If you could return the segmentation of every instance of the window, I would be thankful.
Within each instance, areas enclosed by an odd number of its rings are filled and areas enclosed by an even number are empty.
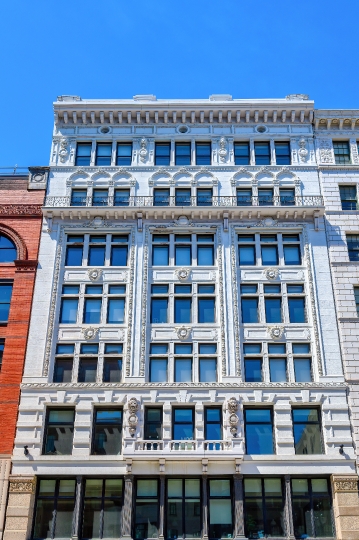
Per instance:
[[[197,266],[214,266],[214,235],[200,235],[200,233],[197,237]]]
[[[63,408],[61,409],[48,409],[44,437],[44,447],[43,454],[48,455],[71,455],[73,442],[74,425],[75,409]]]
[[[291,163],[290,145],[289,142],[275,142],[276,164],[279,165],[290,165]]]
[[[217,441],[222,440],[222,407],[206,407],[204,411],[205,413],[205,439],[208,441]],[[209,450],[212,450],[214,445],[210,445]],[[216,449],[220,449],[219,448],[218,444]]]
[[[105,344],[104,351],[103,374],[103,382],[109,382],[113,383],[117,382],[121,382],[122,378],[123,352],[123,343],[116,343],[114,344]]]
[[[55,367],[54,366],[53,382],[58,383],[71,382],[73,365],[74,345],[66,344],[58,344],[56,348]]]
[[[239,266],[253,266],[260,263],[264,266],[293,265],[301,265],[301,255],[300,238],[299,234],[255,234],[238,234],[238,250]],[[279,247],[282,247],[283,255],[279,258]],[[359,234],[358,236],[358,247],[359,245]]]
[[[185,323],[192,323],[192,285],[175,285],[174,288],[175,295],[174,300],[174,322],[182,324]]]
[[[318,408],[293,408],[292,411],[295,452],[297,454],[322,454],[321,426],[319,412]]]
[[[77,143],[77,147],[75,163],[76,166],[89,166],[91,163],[91,155],[92,143]]]
[[[170,143],[155,143],[155,165],[170,165]]]
[[[41,478],[38,484],[33,531],[32,538],[37,539],[71,538],[72,532],[73,515],[75,504],[75,496],[76,482],[74,478],[51,479],[47,478]]]
[[[282,482],[281,478],[247,478],[244,479],[244,501],[245,533],[247,538],[262,538],[281,537],[285,536],[284,523],[285,523],[284,508],[284,500]]]
[[[170,190],[168,189],[155,188],[154,191],[154,198],[153,202],[154,206],[169,206],[170,202]]]
[[[213,539],[228,538],[233,538],[232,502],[231,497],[231,484],[229,479],[209,479],[209,518],[208,537]]]
[[[115,189],[114,194],[114,206],[120,206],[122,207],[129,206],[130,202],[130,189]]]
[[[145,410],[144,433],[144,440],[162,440],[162,408],[146,407]]]
[[[346,186],[339,186],[340,197],[341,201],[342,210],[348,210],[352,211],[353,210],[357,210],[357,190],[356,185],[348,185]]]
[[[234,144],[234,155],[235,165],[249,165],[250,163],[250,150],[249,143],[247,142],[237,142],[235,143]]]
[[[111,166],[112,156],[112,143],[97,143],[96,152],[96,159],[95,164],[98,166]]]
[[[125,305],[126,285],[109,285],[108,292],[107,320],[105,321],[109,324],[123,324],[125,321]]]
[[[123,480],[120,478],[106,478],[85,479],[81,534],[81,539],[104,538],[119,538],[121,535],[121,529],[123,498]]]
[[[82,383],[87,382],[96,382],[97,371],[98,355],[98,344],[81,344],[80,349],[79,367],[78,376],[78,382]]]
[[[196,143],[196,165],[211,165],[211,143],[209,142],[200,142]]]
[[[301,478],[292,478],[291,482],[292,486],[292,500],[294,533],[296,538],[303,538],[307,537],[314,538],[321,537],[330,538],[334,537],[332,521],[331,501],[328,482],[328,478],[317,478],[313,479]]]
[[[217,344],[212,343],[206,344],[207,343],[202,343],[198,345],[199,361],[199,382],[217,382]]]
[[[184,408],[173,408],[173,439],[177,441],[184,440],[194,440],[194,409],[190,408]]]
[[[351,164],[350,153],[349,145],[348,141],[333,141],[334,154],[335,158],[335,163],[338,164]]]
[[[244,357],[245,379],[246,382],[263,382],[262,363],[262,345],[254,343],[253,344],[247,343],[243,345],[244,353]]]
[[[185,538],[201,538],[201,510],[200,479],[191,478],[181,479],[172,478],[167,480],[167,506],[166,510],[167,524],[167,533],[166,538],[170,539]]]
[[[114,409],[98,409],[94,411],[93,447],[92,450],[92,455],[118,455],[121,453],[122,441],[122,409]]]
[[[295,195],[295,191],[294,189],[286,188],[280,188],[279,191],[280,200],[280,204],[283,206],[293,206],[296,204]]]
[[[289,319],[290,323],[307,323],[305,304],[305,297],[303,296],[304,290],[304,285],[300,284],[295,285],[291,285],[287,284],[288,305],[289,315]]]
[[[262,455],[267,454],[274,454],[273,426],[272,415],[272,409],[252,408],[244,409],[245,418],[246,454],[258,454]]]
[[[84,309],[83,314],[83,318],[82,322],[86,324],[99,324],[101,320],[101,311],[102,303],[103,285],[86,285],[85,290]]]
[[[6,263],[13,262],[16,258],[17,260],[17,249],[15,245],[10,239],[3,235],[0,235],[0,263]]]
[[[88,262],[88,266],[94,266],[96,267],[105,265],[106,247],[106,235],[90,235],[89,240]]]
[[[213,323],[216,321],[215,310],[215,285],[204,285],[198,284],[198,323]]]
[[[149,378],[150,382],[167,382],[168,351],[168,344],[150,344],[150,361]]]
[[[192,344],[174,344],[174,351],[175,355],[174,360],[174,382],[192,382]]]
[[[116,165],[121,166],[130,166],[132,163],[132,144],[130,143],[118,143],[117,146],[116,161]]]
[[[347,241],[348,249],[349,260],[355,262],[359,261],[359,235],[355,234],[347,234],[346,237]]]
[[[197,206],[212,206],[213,190],[210,188],[198,188],[197,191]]]
[[[82,264],[83,253],[84,243],[84,236],[82,235],[74,236],[70,234],[67,238],[67,244],[65,266],[81,266]]]
[[[175,205],[178,206],[190,206],[192,205],[191,194],[191,189],[189,188],[177,188],[175,191]]]
[[[266,323],[280,323],[283,321],[282,314],[282,300],[280,295],[281,293],[281,285],[270,285],[264,284],[264,293],[265,317]]]
[[[238,239],[239,245],[238,247],[239,263],[240,266],[248,266],[256,264],[256,254],[255,239],[255,235],[238,235]]]
[[[145,478],[147,479],[137,479],[136,486],[135,508],[134,511],[134,538],[137,540],[144,540],[150,538],[158,538],[159,518],[159,504],[158,483],[158,479]]]
[[[3,355],[4,351],[5,341],[4,339],[0,339],[0,372],[2,368],[3,359]]]
[[[60,323],[71,324],[75,324],[77,321],[77,314],[79,298],[79,285],[63,285],[62,290],[62,296],[60,314]]]
[[[285,265],[301,265],[301,256],[300,243],[300,239],[298,234],[283,234],[282,237],[283,246],[284,262]]]
[[[155,324],[166,323],[168,322],[168,285],[151,285],[151,292],[152,296],[151,301],[151,307],[150,322]]]
[[[8,322],[10,306],[12,294],[12,290],[13,286],[12,282],[6,281],[0,281],[0,323],[6,323]]]
[[[274,202],[273,194],[273,190],[271,189],[259,188],[258,191],[258,205],[261,206],[273,206]]]
[[[255,142],[254,144],[255,156],[255,164],[258,165],[270,165],[271,161],[270,150],[270,146],[269,142]]]
[[[193,235],[189,234],[161,235],[154,234],[152,238],[152,266],[168,266],[169,264],[177,266],[191,266],[197,264],[197,266],[214,266],[214,234],[203,234]],[[174,259],[169,257],[170,251],[170,245],[172,245],[174,255]]]
[[[294,365],[295,381],[298,382],[309,382],[313,380],[311,365],[312,363],[310,355],[310,344],[305,343],[301,343],[297,344],[293,343],[292,345],[293,361]]]
[[[258,296],[251,296],[253,295],[257,295],[258,289],[258,285],[241,285],[241,294],[242,296],[241,301],[242,323],[259,323],[258,300]]]
[[[128,235],[111,235],[111,247],[110,266],[127,266],[129,246],[129,239]]]
[[[275,266],[279,264],[278,255],[278,240],[276,234],[261,234],[260,237],[262,266]]]
[[[354,286],[354,296],[355,298],[356,312],[359,317],[359,286]]]
[[[274,343],[272,344],[268,344],[269,366],[270,374],[270,382],[287,382],[287,368],[286,347],[285,343]]]
[[[108,191],[107,189],[94,189],[93,191],[92,204],[94,206],[108,206],[109,202]]]
[[[237,189],[237,206],[251,206],[252,204],[252,190],[251,188],[243,189]]]
[[[191,165],[191,143],[187,142],[181,142],[175,144],[175,165]]]
[[[88,201],[87,196],[87,189],[73,189],[71,193],[71,201],[70,205],[73,206],[86,206]]]

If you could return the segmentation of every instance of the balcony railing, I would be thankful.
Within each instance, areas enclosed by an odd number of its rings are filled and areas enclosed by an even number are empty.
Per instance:
[[[162,208],[167,207],[219,207],[223,208],[230,207],[269,207],[273,206],[280,207],[316,207],[324,205],[322,196],[318,195],[307,195],[303,196],[293,196],[288,197],[284,196],[265,197],[259,196],[248,197],[238,196],[202,197],[156,197],[146,196],[124,197],[120,198],[116,197],[108,197],[104,198],[92,197],[83,197],[79,198],[66,196],[48,196],[45,200],[45,207],[73,207],[77,208],[86,207],[130,207],[134,208],[153,207],[158,207]]]
[[[163,441],[139,441],[137,442],[136,443],[136,450],[146,451],[154,451],[163,450]]]
[[[190,440],[184,440],[178,441],[172,440],[174,441],[169,441],[169,445],[170,451],[194,451],[202,447],[206,451],[227,451],[232,449],[232,441],[214,440],[216,441],[202,441],[198,445],[198,441]],[[136,451],[149,451],[151,452],[162,451],[164,450],[164,441],[150,441],[147,440],[143,441],[136,441]]]

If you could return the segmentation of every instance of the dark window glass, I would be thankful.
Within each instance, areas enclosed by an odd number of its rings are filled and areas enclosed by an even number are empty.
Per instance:
[[[87,204],[87,190],[85,189],[73,189],[71,193],[71,206],[86,206]]]
[[[114,206],[121,206],[125,207],[129,206],[130,202],[130,189],[116,189],[114,193]]]
[[[334,154],[335,158],[335,163],[338,164],[350,164],[351,162],[350,154],[349,143],[348,141],[333,141]]]
[[[149,538],[158,538],[159,518],[158,480],[156,479],[147,478],[145,479],[137,479],[136,486],[136,493],[134,509],[134,538],[137,540],[145,540]]]
[[[122,409],[110,409],[101,409],[95,410],[94,430],[93,447],[92,454],[97,455],[117,455],[121,453],[122,441]]]
[[[110,266],[127,266],[128,252],[129,247],[128,244],[128,236],[122,235],[113,235],[111,241],[111,251]]]
[[[222,440],[222,409],[219,407],[206,407],[205,410],[205,439],[208,441],[213,440],[211,441]],[[209,449],[213,449],[211,446]]]
[[[354,286],[354,296],[355,298],[356,312],[359,317],[359,286]]]
[[[92,206],[106,206],[109,204],[108,191],[109,190],[103,189],[94,189],[93,192],[92,202]]]
[[[174,382],[192,382],[192,358],[186,358],[182,357],[175,359],[175,365]]]
[[[197,191],[197,206],[212,206],[212,203],[213,193],[212,189],[198,188]]]
[[[3,355],[4,351],[5,341],[4,339],[0,339],[0,371],[1,371],[3,360]]]
[[[98,166],[110,166],[111,164],[112,148],[112,143],[97,143],[96,152],[96,163],[94,163]]]
[[[274,454],[273,426],[271,409],[263,409],[258,408],[254,409],[245,409],[245,425],[246,447],[246,454]]]
[[[258,202],[259,206],[273,206],[274,202],[273,195],[273,190],[271,189],[258,189]]]
[[[207,143],[196,143],[196,165],[211,165],[211,143],[209,142]]]
[[[103,382],[121,382],[122,378],[122,359],[118,358],[104,358],[103,377]]]
[[[191,206],[191,189],[184,189],[180,188],[182,189],[176,189],[175,192],[175,205],[178,206]]]
[[[45,429],[45,438],[43,454],[60,455],[72,455],[72,449],[74,426],[75,409],[63,408],[61,409],[49,409],[47,413],[47,417]]]
[[[251,206],[252,204],[252,191],[249,187],[248,189],[237,189],[237,206]]]
[[[0,282],[0,322],[7,322],[8,320],[13,286],[12,283],[6,282]]]
[[[197,235],[197,266],[210,266],[214,265],[214,239],[213,235]]]
[[[73,358],[56,358],[54,371],[53,382],[58,383],[71,382],[73,362]]]
[[[234,143],[234,153],[235,165],[249,165],[250,163],[250,147],[248,142],[237,142],[239,143]]]
[[[90,241],[88,259],[88,266],[104,266],[105,264],[106,243],[106,239],[107,238],[103,237],[103,245],[95,245],[91,243],[96,241],[100,242],[102,237],[97,240],[94,239],[94,237],[90,237]]]
[[[301,258],[300,247],[299,245],[295,245],[283,244],[284,257],[285,265],[300,265],[301,263]]]
[[[170,190],[168,189],[161,189],[158,188],[154,189],[154,206],[169,206],[170,202]]]
[[[170,143],[155,143],[155,165],[170,165]]]
[[[79,365],[78,382],[82,383],[87,382],[96,382],[97,366],[97,358],[80,358]]]
[[[68,236],[67,241],[67,246],[65,266],[82,266],[83,248],[84,237],[82,236]]]
[[[232,511],[231,488],[230,479],[209,479],[209,526],[208,535],[210,539],[233,538],[233,524]]]
[[[359,235],[355,234],[351,234],[351,235],[347,234],[346,236],[348,249],[349,260],[352,261],[359,261]]]
[[[284,501],[282,485],[282,480],[279,478],[250,478],[246,477],[244,480],[244,503],[245,533],[247,538],[275,538],[285,536],[284,523],[285,523],[284,506]]]
[[[150,382],[167,382],[167,359],[159,358],[151,358],[150,363]]]
[[[115,538],[119,538],[121,534],[122,509],[123,505],[123,480],[120,478],[111,478],[105,479],[98,478],[94,479],[86,479],[85,482],[82,519],[82,531],[81,539]]]
[[[170,540],[174,540],[178,538],[201,538],[201,510],[200,483],[199,479],[192,478],[180,479],[172,478],[167,480],[167,513],[166,517],[167,529],[166,539]]]
[[[242,303],[241,301],[242,311],[242,323],[259,323],[258,312],[258,298],[252,298],[242,297]]]
[[[244,362],[245,368],[245,382],[262,382],[262,358],[246,358]]]
[[[245,266],[249,265],[251,266],[256,264],[255,243],[255,235],[239,235],[238,237],[239,245],[238,249],[239,257],[239,266]]]
[[[125,317],[125,298],[109,298],[108,302],[107,317],[107,323],[112,324],[123,324]]]
[[[323,454],[321,435],[321,426],[319,414],[319,410],[316,408],[293,408],[292,410],[294,438],[295,450],[296,454]]]
[[[180,143],[176,143],[175,146],[175,164],[178,165],[191,165],[191,143],[183,142]]]
[[[200,297],[198,300],[198,323],[210,323],[215,322],[215,298],[207,298]]]
[[[62,300],[60,314],[60,323],[71,324],[76,323],[77,319],[78,302],[78,298],[63,298]]]
[[[301,297],[297,298],[290,297],[288,298],[289,318],[291,323],[306,323],[305,302],[305,298]]]
[[[356,185],[351,185],[353,186],[347,185],[349,186],[339,186],[340,196],[342,208],[342,210],[357,210],[357,190]]]
[[[279,165],[290,165],[291,163],[291,159],[290,146],[289,142],[275,142],[276,164]]]
[[[75,163],[76,166],[89,166],[91,162],[91,152],[92,144],[90,143],[77,143],[77,149]]]
[[[123,166],[130,166],[132,162],[132,144],[130,143],[118,143],[117,146],[116,165]]]
[[[191,408],[173,408],[173,440],[192,440],[194,437],[194,410]]]
[[[53,479],[49,478],[44,478],[39,480],[38,485],[34,516],[34,525],[32,538],[38,539],[71,538],[72,530],[73,515],[75,503],[75,494],[76,482],[74,478]]]
[[[92,323],[96,324],[100,324],[101,312],[102,298],[86,298],[84,304],[83,323],[88,324]]]
[[[261,250],[262,264],[263,266],[278,265],[278,250],[276,242],[276,235],[261,235]]]
[[[168,323],[168,298],[152,298],[151,303],[151,322],[156,324],[161,323]]]
[[[192,298],[175,298],[174,305],[174,323],[190,323],[192,318],[191,310],[192,306]]]
[[[311,363],[311,359],[309,358],[294,358],[294,362],[295,380],[297,382],[308,382],[312,381]]]
[[[323,538],[333,538],[334,536],[330,492],[329,494],[328,478],[303,479],[305,478],[292,478],[292,509],[295,538],[318,537]]]
[[[147,407],[149,408],[145,408],[145,414],[144,437],[145,440],[162,440],[162,408],[153,408]]]
[[[0,263],[4,263],[13,262],[17,257],[17,250],[15,245],[10,239],[3,235],[0,235]]]
[[[271,161],[270,156],[270,146],[269,142],[256,142],[254,143],[255,155],[255,159],[256,165],[269,165]]]
[[[287,382],[287,375],[286,358],[280,358],[270,357],[269,361],[270,377],[270,382]]]
[[[282,322],[282,317],[281,298],[271,297],[265,297],[265,314],[267,323],[278,323]]]
[[[279,190],[280,200],[280,204],[283,206],[291,206],[295,205],[295,190],[293,189],[281,189]]]

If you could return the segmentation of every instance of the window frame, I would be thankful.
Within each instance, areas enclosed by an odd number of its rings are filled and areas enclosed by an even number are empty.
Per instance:
[[[200,529],[203,530],[203,516],[202,479],[201,477],[176,475],[174,476],[167,476],[165,484],[165,509],[169,507],[172,497],[174,499],[181,499],[182,511],[182,526],[183,536],[177,536],[184,540],[193,538],[191,536],[186,534],[186,529],[185,525],[186,517],[186,504],[185,506],[186,499],[197,499],[197,497],[190,496],[186,497],[186,483],[185,485],[186,480],[199,480],[199,500],[200,510],[199,514],[200,522]],[[168,480],[181,480],[182,484],[182,496],[169,497],[168,492],[169,492],[168,485]],[[166,534],[163,536],[167,539],[172,538],[167,534],[169,526],[168,528],[170,512],[165,512],[164,519],[164,530]]]
[[[14,281],[9,279],[1,279],[0,282],[0,306],[8,306],[5,308],[7,312],[7,318],[0,320],[0,326],[4,326],[8,324],[9,320],[9,316],[10,314],[12,297],[14,285]],[[2,297],[1,288],[3,287],[11,287],[10,293],[10,297],[9,301],[2,301]],[[3,312],[1,308],[0,313]]]
[[[179,406],[173,406],[172,409],[172,428],[171,435],[172,441],[194,441],[196,440],[195,435],[196,435],[195,430],[196,430],[195,421],[195,409],[196,408],[187,406],[183,407]],[[175,439],[174,435],[175,431],[174,429],[176,424],[177,425],[186,425],[190,423],[188,422],[182,421],[175,422],[175,411],[177,411],[178,410],[190,410],[192,414],[192,438],[190,439]]]
[[[263,406],[259,407],[249,406],[245,406],[243,411],[244,413],[244,422],[245,444],[245,455],[277,455],[276,440],[275,435],[274,412],[273,407],[265,407]],[[272,448],[273,452],[270,454],[264,454],[260,453],[252,454],[248,453],[248,447],[247,443],[248,439],[247,434],[247,426],[248,424],[246,416],[246,410],[268,410],[270,413],[270,422],[249,422],[250,425],[271,425],[272,431]]]
[[[334,159],[336,165],[351,165],[352,163],[351,159],[350,144],[349,140],[332,140],[333,147]]]
[[[67,455],[72,455],[73,449],[74,430],[76,417],[76,411],[75,407],[68,407],[64,406],[62,407],[47,407],[45,415],[45,421],[43,433],[42,450],[41,455],[46,455],[55,456],[62,455],[60,456]],[[48,437],[49,419],[51,411],[59,411],[59,410],[63,411],[64,410],[68,411],[69,410],[73,411],[73,421],[71,425],[68,421],[66,425],[72,426],[72,434],[71,449],[71,453],[67,454],[54,454],[49,452],[45,452],[47,444]],[[61,422],[61,426],[65,424],[64,422]]]
[[[292,429],[294,444],[295,455],[325,455],[325,450],[323,433],[322,412],[320,407],[316,406],[292,406],[291,409]],[[297,448],[298,442],[296,442],[295,430],[294,429],[297,424],[315,425],[319,427],[320,446],[321,452],[319,453],[301,453],[297,452]],[[316,421],[306,421],[308,422],[300,421],[295,421],[293,412],[297,410],[310,410],[317,410],[318,420]]]
[[[107,456],[119,456],[123,455],[123,443],[124,435],[123,430],[124,420],[123,407],[102,407],[100,406],[93,409],[92,421],[92,425],[91,450],[90,455]],[[96,428],[98,426],[103,426],[103,430],[107,429],[112,426],[119,428],[119,440],[118,445],[120,450],[117,454],[113,454],[103,453],[96,451],[96,435],[97,437]],[[121,412],[121,422],[111,422],[103,423],[97,422],[97,416],[98,412],[108,412],[112,411]]]

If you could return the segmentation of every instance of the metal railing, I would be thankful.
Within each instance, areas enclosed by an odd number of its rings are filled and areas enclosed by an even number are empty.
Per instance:
[[[45,200],[45,207],[130,207],[134,208],[151,207],[223,207],[236,207],[253,206],[257,207],[264,206],[280,206],[284,207],[293,206],[299,207],[303,206],[308,207],[312,207],[323,206],[323,197],[319,195],[306,195],[302,196],[284,197],[285,196],[268,197],[255,196],[251,197],[231,196],[210,197],[206,198],[200,197],[171,197],[163,198],[147,196],[139,196],[123,198],[111,197],[102,198],[90,197],[47,196]]]
[[[28,175],[29,171],[28,167],[15,165],[11,167],[0,167],[0,176],[24,176]]]

